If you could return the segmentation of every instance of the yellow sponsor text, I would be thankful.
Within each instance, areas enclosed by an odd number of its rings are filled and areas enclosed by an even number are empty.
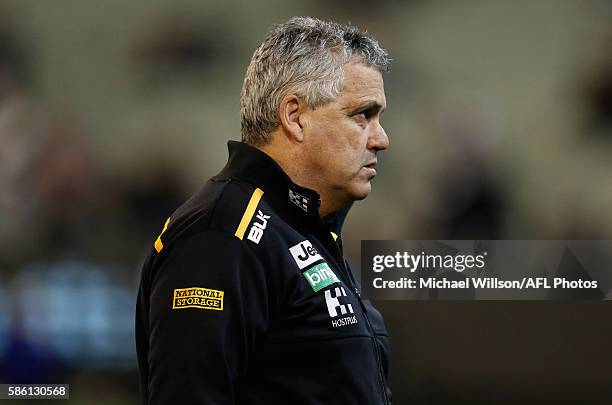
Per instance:
[[[190,288],[174,289],[172,309],[193,308],[217,310],[222,311],[223,309],[223,304],[224,292],[219,290],[210,289],[198,287],[192,287]]]

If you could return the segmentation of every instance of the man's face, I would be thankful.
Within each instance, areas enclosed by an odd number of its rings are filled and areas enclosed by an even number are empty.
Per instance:
[[[386,101],[382,76],[377,70],[360,63],[348,63],[344,65],[344,77],[342,91],[336,100],[306,113],[303,128],[304,134],[305,150],[308,155],[309,167],[312,171],[308,174],[316,184],[319,192],[325,198],[330,198],[342,204],[365,198],[371,190],[370,182],[376,174],[377,152],[388,148],[389,140],[380,122],[380,116],[386,106]]]

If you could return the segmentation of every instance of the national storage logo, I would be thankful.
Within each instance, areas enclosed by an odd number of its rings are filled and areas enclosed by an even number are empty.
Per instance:
[[[305,271],[303,274],[306,279],[314,291],[317,292],[326,287],[332,284],[337,283],[340,281],[333,271],[329,267],[326,263],[321,263]]]
[[[175,289],[173,297],[173,309],[193,308],[217,310],[222,311],[223,307],[224,292],[222,291],[198,287]]]

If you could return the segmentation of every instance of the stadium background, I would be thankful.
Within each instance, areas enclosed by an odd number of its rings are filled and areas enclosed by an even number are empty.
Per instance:
[[[292,1],[227,2],[139,0],[98,2],[17,0],[0,2],[0,382],[71,383],[72,403],[138,403],[133,320],[139,265],[169,213],[226,162],[226,139],[239,139],[238,101],[243,74],[253,51],[271,25],[298,14],[353,23],[373,34],[395,59],[391,73],[385,77],[388,109],[382,120],[392,144],[382,156],[371,197],[355,205],[343,234],[349,259],[358,266],[360,239],[612,239],[612,1],[495,1]],[[610,403],[612,396],[612,326],[609,302],[378,302],[392,336],[391,380],[396,404],[499,403]]]

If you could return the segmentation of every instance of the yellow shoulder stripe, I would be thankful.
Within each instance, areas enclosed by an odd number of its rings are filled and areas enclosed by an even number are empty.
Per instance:
[[[159,253],[163,248],[163,244],[161,238],[161,237],[168,227],[170,222],[170,218],[168,218],[165,223],[163,228],[160,234],[156,240],[154,244],[154,246],[157,252]]]
[[[330,231],[331,234],[335,242],[337,240],[338,236],[336,233]]]
[[[261,189],[257,188],[253,193],[245,211],[243,215],[239,225],[235,233],[235,236],[242,240],[245,232],[254,214],[258,204],[261,198],[264,193]]]

